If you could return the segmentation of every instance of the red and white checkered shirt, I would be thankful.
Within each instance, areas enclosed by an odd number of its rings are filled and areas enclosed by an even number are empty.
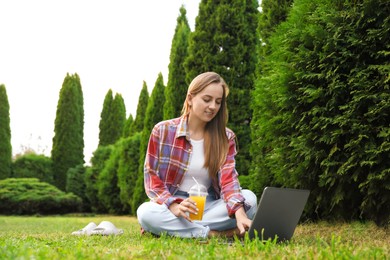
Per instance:
[[[149,198],[153,201],[159,204],[165,204],[169,207],[174,202],[180,203],[182,199],[173,196],[179,188],[184,175],[187,172],[192,151],[192,146],[190,140],[187,121],[187,116],[159,122],[152,130],[149,141],[144,166],[144,180],[145,190]],[[222,198],[227,204],[227,208],[229,216],[233,217],[235,212],[244,205],[246,212],[251,206],[245,203],[245,200],[241,192],[241,188],[238,179],[238,174],[235,168],[235,156],[237,153],[234,132],[226,127],[226,132],[229,142],[229,147],[227,157],[225,162],[220,168],[218,174],[218,181],[213,180],[212,185],[215,191],[217,198]]]

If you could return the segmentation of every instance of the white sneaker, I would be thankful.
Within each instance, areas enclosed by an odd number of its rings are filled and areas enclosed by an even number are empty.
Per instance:
[[[72,235],[90,235],[92,230],[96,228],[97,226],[94,222],[90,222],[88,225],[81,229],[77,231],[72,232]]]
[[[102,221],[98,226],[91,231],[91,235],[118,235],[123,234],[123,229],[117,229],[115,226],[115,225],[108,221]]]

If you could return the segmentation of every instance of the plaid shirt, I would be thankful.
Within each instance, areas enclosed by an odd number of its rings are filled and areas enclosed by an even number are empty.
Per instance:
[[[183,199],[173,196],[179,188],[183,178],[188,169],[192,150],[186,117],[181,117],[158,123],[152,130],[149,141],[145,160],[144,171],[144,180],[145,190],[149,198],[153,201],[159,204],[165,204],[169,207],[174,202],[180,203]],[[226,128],[226,133],[229,140],[229,147],[227,157],[225,162],[221,167],[218,173],[218,181],[213,180],[212,185],[215,191],[217,198],[222,198],[227,204],[227,208],[229,216],[233,217],[235,212],[244,205],[245,211],[251,207],[243,201],[245,200],[241,192],[241,188],[238,179],[238,174],[235,168],[235,160],[236,150],[235,135],[230,129]]]

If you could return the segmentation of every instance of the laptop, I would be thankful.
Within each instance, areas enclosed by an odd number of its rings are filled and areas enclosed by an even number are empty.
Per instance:
[[[248,232],[250,240],[257,237],[261,240],[275,239],[276,237],[278,242],[290,240],[295,230],[307,201],[310,191],[308,190],[284,188],[266,187],[263,192],[259,202],[258,208]]]

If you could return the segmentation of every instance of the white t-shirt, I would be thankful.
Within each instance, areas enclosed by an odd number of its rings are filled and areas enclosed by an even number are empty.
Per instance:
[[[193,177],[197,180],[198,183],[202,184],[208,188],[209,188],[211,184],[211,180],[209,177],[208,170],[204,166],[204,160],[205,162],[204,153],[204,140],[195,140],[191,139],[192,149],[192,154],[190,160],[189,167],[187,173],[184,175],[183,180],[180,186],[180,190],[183,191],[188,192],[192,186],[196,184]]]

